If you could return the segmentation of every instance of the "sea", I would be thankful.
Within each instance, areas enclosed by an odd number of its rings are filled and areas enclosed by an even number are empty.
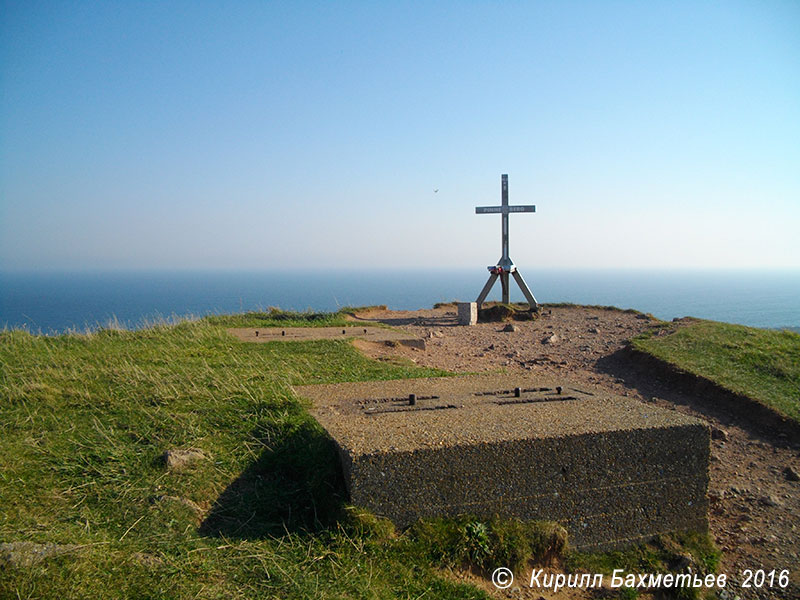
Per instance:
[[[38,334],[53,335],[71,331],[83,332],[104,327],[140,328],[155,323],[220,314],[265,310],[271,307],[299,311],[333,311],[345,306],[387,305],[390,309],[426,309],[439,302],[475,300],[489,274],[478,269],[416,270],[376,269],[275,270],[254,271],[154,271],[0,272],[0,328],[23,328]],[[563,302],[633,308],[665,320],[688,316],[766,328],[800,330],[800,270],[625,270],[533,269],[523,272],[529,286],[540,303]],[[511,301],[524,300],[512,281]],[[499,299],[499,282],[488,299]]]

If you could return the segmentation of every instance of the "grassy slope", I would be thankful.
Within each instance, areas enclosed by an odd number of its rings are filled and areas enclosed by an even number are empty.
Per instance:
[[[0,542],[27,541],[80,545],[74,552],[25,569],[0,568],[0,597],[73,598],[102,597],[214,598],[327,597],[377,598],[402,596],[483,597],[480,592],[441,580],[424,561],[407,555],[402,545],[388,545],[351,527],[341,513],[341,487],[328,440],[291,394],[289,384],[434,375],[432,370],[384,365],[364,358],[345,342],[244,344],[225,334],[224,327],[249,324],[229,317],[132,332],[102,331],[89,336],[36,337],[17,331],[0,333]],[[168,472],[158,459],[167,448],[199,447],[211,457],[182,473]],[[178,497],[212,509],[202,525],[194,510]]]
[[[710,321],[698,321],[664,336],[642,337],[633,340],[634,348],[651,354],[684,370],[714,381],[725,388],[752,398],[795,420],[800,421],[800,335],[789,331],[766,330]]]

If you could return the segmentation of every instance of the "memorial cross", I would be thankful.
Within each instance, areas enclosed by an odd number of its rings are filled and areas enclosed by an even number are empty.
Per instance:
[[[509,214],[519,212],[535,212],[535,205],[517,205],[509,206],[508,201],[508,175],[504,173],[501,177],[501,206],[480,206],[475,208],[476,214],[501,214],[502,250],[502,256],[496,265],[487,267],[490,273],[490,277],[476,301],[479,309],[497,279],[500,278],[502,289],[502,303],[509,303],[509,274],[512,275],[528,301],[531,311],[538,307],[538,303],[511,259],[509,253]]]

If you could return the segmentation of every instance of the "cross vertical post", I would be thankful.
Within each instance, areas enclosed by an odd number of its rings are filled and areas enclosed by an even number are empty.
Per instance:
[[[511,259],[509,249],[509,213],[514,212],[535,212],[535,205],[525,205],[509,206],[508,199],[508,175],[504,173],[501,177],[501,206],[493,206],[476,207],[476,214],[501,214],[501,226],[502,254],[500,259],[496,265],[487,267],[490,273],[490,277],[477,298],[478,309],[482,305],[491,289],[498,278],[500,279],[502,291],[502,302],[508,304],[510,299],[510,275],[513,275],[515,281],[520,288],[529,304],[531,310],[538,308],[538,303]]]
[[[502,250],[501,265],[510,261],[509,254],[509,231],[508,208],[508,177],[506,173],[501,176],[501,204],[502,216],[501,220],[502,246]]]
[[[507,268],[511,263],[509,255],[509,225],[508,202],[508,177],[506,173],[501,176],[501,225],[502,255],[499,264],[504,269],[500,274],[502,304],[509,304],[510,300],[509,279],[509,271]]]

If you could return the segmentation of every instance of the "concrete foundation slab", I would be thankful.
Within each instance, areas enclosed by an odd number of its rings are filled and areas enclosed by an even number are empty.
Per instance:
[[[425,341],[404,332],[381,327],[367,326],[348,326],[344,327],[290,327],[280,328],[276,327],[262,328],[233,328],[226,330],[242,341],[260,343],[276,341],[306,341],[324,339],[341,339],[356,338],[374,342],[382,342],[392,344],[400,344],[421,349],[425,349]]]
[[[528,375],[482,375],[476,376],[354,383],[297,387],[297,394],[312,401],[312,413],[334,440],[340,452],[345,480],[352,501],[405,527],[419,518],[468,514],[487,518],[497,515],[560,522],[567,528],[573,548],[611,548],[672,531],[707,529],[707,492],[710,439],[709,427],[698,419],[564,381],[546,380]]]

